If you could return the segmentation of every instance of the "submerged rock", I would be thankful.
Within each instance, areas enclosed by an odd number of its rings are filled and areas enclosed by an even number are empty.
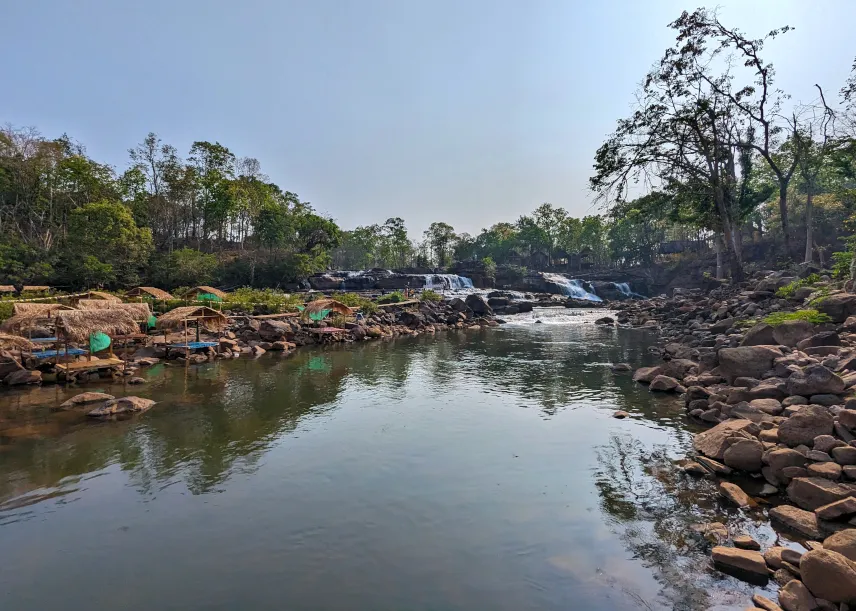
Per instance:
[[[59,407],[64,410],[73,409],[77,407],[96,403],[105,402],[114,398],[114,396],[109,394],[97,392],[85,392],[76,395],[62,403]]]
[[[87,415],[91,417],[106,417],[128,413],[136,413],[145,411],[149,409],[156,403],[154,400],[133,396],[116,399],[108,400],[104,405],[89,412]]]

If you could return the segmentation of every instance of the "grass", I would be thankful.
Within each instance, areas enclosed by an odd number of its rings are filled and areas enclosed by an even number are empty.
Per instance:
[[[378,304],[399,303],[405,301],[405,297],[401,291],[394,291],[394,292],[381,296],[377,301]]]
[[[442,295],[430,289],[426,289],[421,293],[420,298],[421,301],[432,302],[441,302],[445,299]]]
[[[350,307],[358,307],[362,311],[364,315],[370,315],[377,311],[377,304],[368,298],[355,293],[344,293],[340,294],[335,294],[333,298]]]
[[[821,278],[818,274],[814,273],[804,278],[795,280],[780,288],[776,292],[776,296],[780,298],[789,298],[793,297],[797,289],[815,284],[821,281]]]
[[[763,322],[773,327],[781,325],[788,321],[799,320],[808,322],[814,324],[821,324],[831,322],[831,318],[828,315],[821,313],[814,309],[807,309],[788,313],[782,312],[773,313],[765,318]]]

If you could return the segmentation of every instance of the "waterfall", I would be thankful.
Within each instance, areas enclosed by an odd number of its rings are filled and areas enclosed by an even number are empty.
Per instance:
[[[564,295],[577,299],[599,302],[603,300],[595,294],[588,291],[580,280],[574,279],[569,279],[559,274],[542,273],[545,280],[559,286]]]
[[[426,289],[439,290],[458,290],[473,289],[474,287],[471,279],[467,277],[454,274],[430,274],[424,276],[425,280],[424,286]]]
[[[624,295],[629,298],[644,298],[644,296],[632,291],[629,284],[630,283],[613,283],[616,289]]]

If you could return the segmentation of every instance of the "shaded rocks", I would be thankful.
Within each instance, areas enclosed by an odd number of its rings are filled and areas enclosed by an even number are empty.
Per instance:
[[[815,510],[815,514],[819,519],[831,521],[849,517],[856,514],[856,498],[850,497],[819,507]]]
[[[493,310],[488,304],[482,296],[475,294],[469,294],[465,300],[465,305],[475,314],[480,316],[493,314]]]
[[[773,346],[743,346],[734,348],[721,348],[718,353],[720,373],[727,379],[732,380],[737,377],[751,377],[760,378],[762,374],[773,368],[773,363],[776,358],[782,357],[781,351]]]
[[[632,376],[633,381],[634,381],[646,384],[650,384],[653,380],[653,379],[662,374],[662,367],[643,367],[637,369]]]
[[[841,394],[845,388],[845,382],[831,370],[819,364],[808,365],[804,370],[795,372],[787,379],[787,389],[790,395],[809,396],[819,394]]]
[[[130,396],[117,399],[108,400],[105,404],[89,412],[87,416],[100,418],[129,413],[137,413],[146,411],[152,407],[156,402],[152,400],[134,396]]]
[[[792,502],[804,509],[812,511],[820,507],[848,497],[853,495],[854,491],[850,488],[823,478],[815,477],[793,478],[787,489],[787,495]]]
[[[277,320],[263,320],[260,325],[258,331],[258,335],[262,340],[272,342],[282,340],[293,334],[293,330],[290,324],[286,322]]]
[[[3,381],[7,386],[33,385],[40,384],[42,380],[42,372],[37,370],[20,370],[7,374]]]
[[[612,416],[613,418],[620,419],[628,418],[631,415],[627,412],[622,410],[617,410],[619,411],[614,412]]]
[[[677,379],[664,375],[657,375],[651,382],[649,386],[649,391],[664,392],[677,392],[679,393],[684,392],[685,388],[681,385]]]
[[[846,322],[847,318],[856,314],[856,295],[843,293],[830,295],[823,299],[816,305],[816,309],[820,312],[826,314],[836,323],[841,323]]]
[[[764,323],[758,323],[748,330],[741,341],[740,346],[775,345],[777,342],[773,336],[774,329],[771,325]]]

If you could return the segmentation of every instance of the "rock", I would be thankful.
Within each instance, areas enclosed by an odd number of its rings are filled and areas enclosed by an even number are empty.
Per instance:
[[[631,365],[627,363],[618,363],[611,365],[611,370],[616,373],[626,373],[632,371]]]
[[[773,331],[773,335],[775,343],[791,347],[795,347],[799,342],[812,336],[816,330],[813,324],[803,320],[788,320],[775,327]]]
[[[114,399],[114,396],[109,394],[97,392],[85,392],[74,396],[61,404],[60,408],[64,410],[73,409],[77,407],[106,401]]]
[[[815,514],[819,519],[826,520],[835,520],[856,515],[856,498],[848,497],[814,509]]]
[[[155,357],[143,357],[145,358],[136,359],[135,362],[138,365],[142,367],[152,366],[160,362],[160,359]]]
[[[668,392],[682,392],[683,388],[677,379],[663,375],[657,375],[651,382],[649,386],[649,391]]]
[[[816,309],[820,312],[828,315],[834,323],[841,323],[846,321],[848,317],[856,314],[856,295],[842,293],[826,296],[816,305]]]
[[[831,394],[818,394],[816,395],[812,395],[809,400],[809,403],[819,405],[827,406],[840,405],[842,401],[841,397],[837,395]]]
[[[833,481],[837,481],[841,477],[842,467],[834,462],[811,463],[807,468],[807,475],[811,477],[819,477]]]
[[[787,548],[779,546],[775,546],[767,549],[763,554],[765,561],[769,567],[775,570],[782,567],[782,552]]]
[[[493,311],[484,298],[476,294],[471,294],[466,297],[465,302],[466,306],[475,314],[481,316],[493,314]]]
[[[733,538],[733,542],[736,547],[742,549],[759,551],[761,548],[760,544],[750,536],[746,535],[738,535]]]
[[[784,567],[776,570],[773,577],[776,583],[783,587],[784,586],[791,581],[798,579],[798,575],[790,571]]]
[[[817,603],[814,597],[801,581],[794,579],[787,583],[779,590],[778,597],[780,605],[784,611],[814,611],[818,609]]]
[[[255,356],[260,356],[266,352],[266,350],[260,346],[256,345],[251,348],[251,353]]]
[[[701,534],[708,540],[714,543],[718,544],[728,539],[729,533],[728,528],[723,524],[715,522],[710,523],[706,523],[694,525],[690,528],[695,531]]]
[[[837,415],[838,417],[838,421],[844,426],[851,430],[856,430],[856,410],[846,408],[839,411]]]
[[[795,504],[804,509],[812,511],[822,506],[852,496],[854,491],[843,485],[832,482],[826,479],[814,477],[794,478],[787,488],[787,495]]]
[[[730,444],[728,441],[729,437],[738,436],[743,432],[753,436],[760,430],[758,425],[748,420],[727,420],[706,431],[696,435],[693,441],[693,446],[696,451],[710,458],[722,461],[726,450]]]
[[[782,405],[786,407],[796,405],[805,405],[809,403],[808,399],[805,397],[797,395],[789,396],[782,401]]]
[[[809,450],[805,454],[808,459],[812,461],[819,462],[831,462],[832,460],[831,456],[825,452],[817,450]]]
[[[31,385],[40,384],[42,379],[42,372],[37,370],[30,371],[28,370],[17,370],[10,373],[3,380],[5,384],[10,386],[25,385]]]
[[[819,394],[841,394],[845,389],[845,383],[839,376],[829,369],[819,364],[807,365],[804,370],[795,372],[787,379],[787,389],[790,394],[807,396]]]
[[[759,594],[754,594],[752,600],[756,607],[765,611],[781,611],[781,608],[775,603],[771,600]]]
[[[646,384],[650,384],[657,376],[661,375],[662,371],[661,367],[642,367],[635,371],[632,377],[633,381],[634,381]]]
[[[779,429],[779,439],[787,445],[792,446],[803,444],[813,444],[814,438],[820,435],[830,435],[833,430],[833,419],[826,408],[819,406],[807,406],[802,408],[795,414],[780,424]]]
[[[781,476],[787,481],[797,478],[808,477],[808,473],[807,468],[800,467],[794,466],[790,466],[782,469]]]
[[[660,374],[681,380],[687,376],[696,373],[698,370],[698,364],[692,360],[675,358],[660,365]]]
[[[627,412],[622,410],[617,410],[619,411],[614,412],[612,417],[618,419],[623,419],[628,417],[631,415]]]
[[[771,398],[764,398],[762,399],[754,399],[749,402],[750,407],[754,408],[771,415],[780,415],[784,409],[782,404],[777,399]]]
[[[807,463],[807,459],[803,454],[792,449],[781,448],[769,451],[763,456],[763,460],[769,465],[776,476],[781,477],[783,470],[789,467],[803,467]]]
[[[128,380],[128,384],[135,385],[145,384],[147,382],[145,378],[139,377],[132,377]]]
[[[605,317],[599,318],[594,321],[596,325],[614,325],[616,320],[609,316]]]
[[[106,417],[126,413],[133,413],[146,411],[152,407],[156,402],[152,400],[134,396],[130,396],[117,399],[113,399],[108,401],[103,405],[89,412],[87,415],[93,417]]]
[[[745,334],[740,344],[742,346],[774,345],[778,342],[774,339],[773,334],[774,328],[766,323],[758,323],[749,329]]]
[[[702,456],[697,456],[696,458],[697,462],[707,469],[709,472],[721,475],[729,475],[732,473],[732,469],[712,459]]]
[[[750,497],[738,486],[730,482],[721,482],[719,485],[720,494],[739,507],[746,507],[754,505],[754,503]]]
[[[689,461],[683,465],[682,468],[684,472],[693,475],[699,475],[701,476],[706,475],[710,472],[698,463],[694,461]]]
[[[811,539],[820,539],[822,535],[816,516],[813,512],[807,511],[788,505],[780,505],[769,510],[769,517],[782,525]]]
[[[814,440],[813,445],[813,449],[823,452],[830,453],[834,448],[847,445],[845,443],[837,439],[831,435],[819,435]]]
[[[845,529],[832,534],[823,541],[823,548],[843,555],[852,561],[856,561],[856,529]]]
[[[756,551],[744,550],[721,546],[713,547],[712,554],[712,558],[715,565],[719,567],[724,567],[736,569],[758,575],[768,578],[768,573],[767,568],[762,555]]]
[[[773,368],[773,360],[782,356],[781,350],[773,346],[745,346],[733,348],[723,348],[718,351],[719,373],[728,380],[743,376],[760,378],[763,373]]]
[[[841,340],[839,334],[834,331],[823,331],[798,342],[797,347],[799,350],[804,351],[809,348],[825,346],[841,346]]]
[[[759,441],[746,439],[738,441],[726,449],[723,455],[723,460],[726,465],[732,468],[748,472],[760,472],[763,465],[762,460],[762,456],[764,452],[763,445]]]
[[[286,322],[277,320],[266,320],[261,321],[258,331],[259,336],[262,340],[271,342],[283,340],[294,333],[290,324]]]
[[[834,551],[827,549],[809,551],[803,555],[800,564],[800,570],[803,582],[808,589],[814,596],[833,602],[856,602],[856,567],[853,562],[846,557]]]
[[[856,465],[856,448],[849,445],[842,445],[844,446],[835,447],[831,450],[834,460],[841,465]]]
[[[281,341],[276,341],[271,344],[271,351],[288,351],[294,348],[296,346],[290,342],[279,340]],[[361,329],[363,327],[358,327]]]

